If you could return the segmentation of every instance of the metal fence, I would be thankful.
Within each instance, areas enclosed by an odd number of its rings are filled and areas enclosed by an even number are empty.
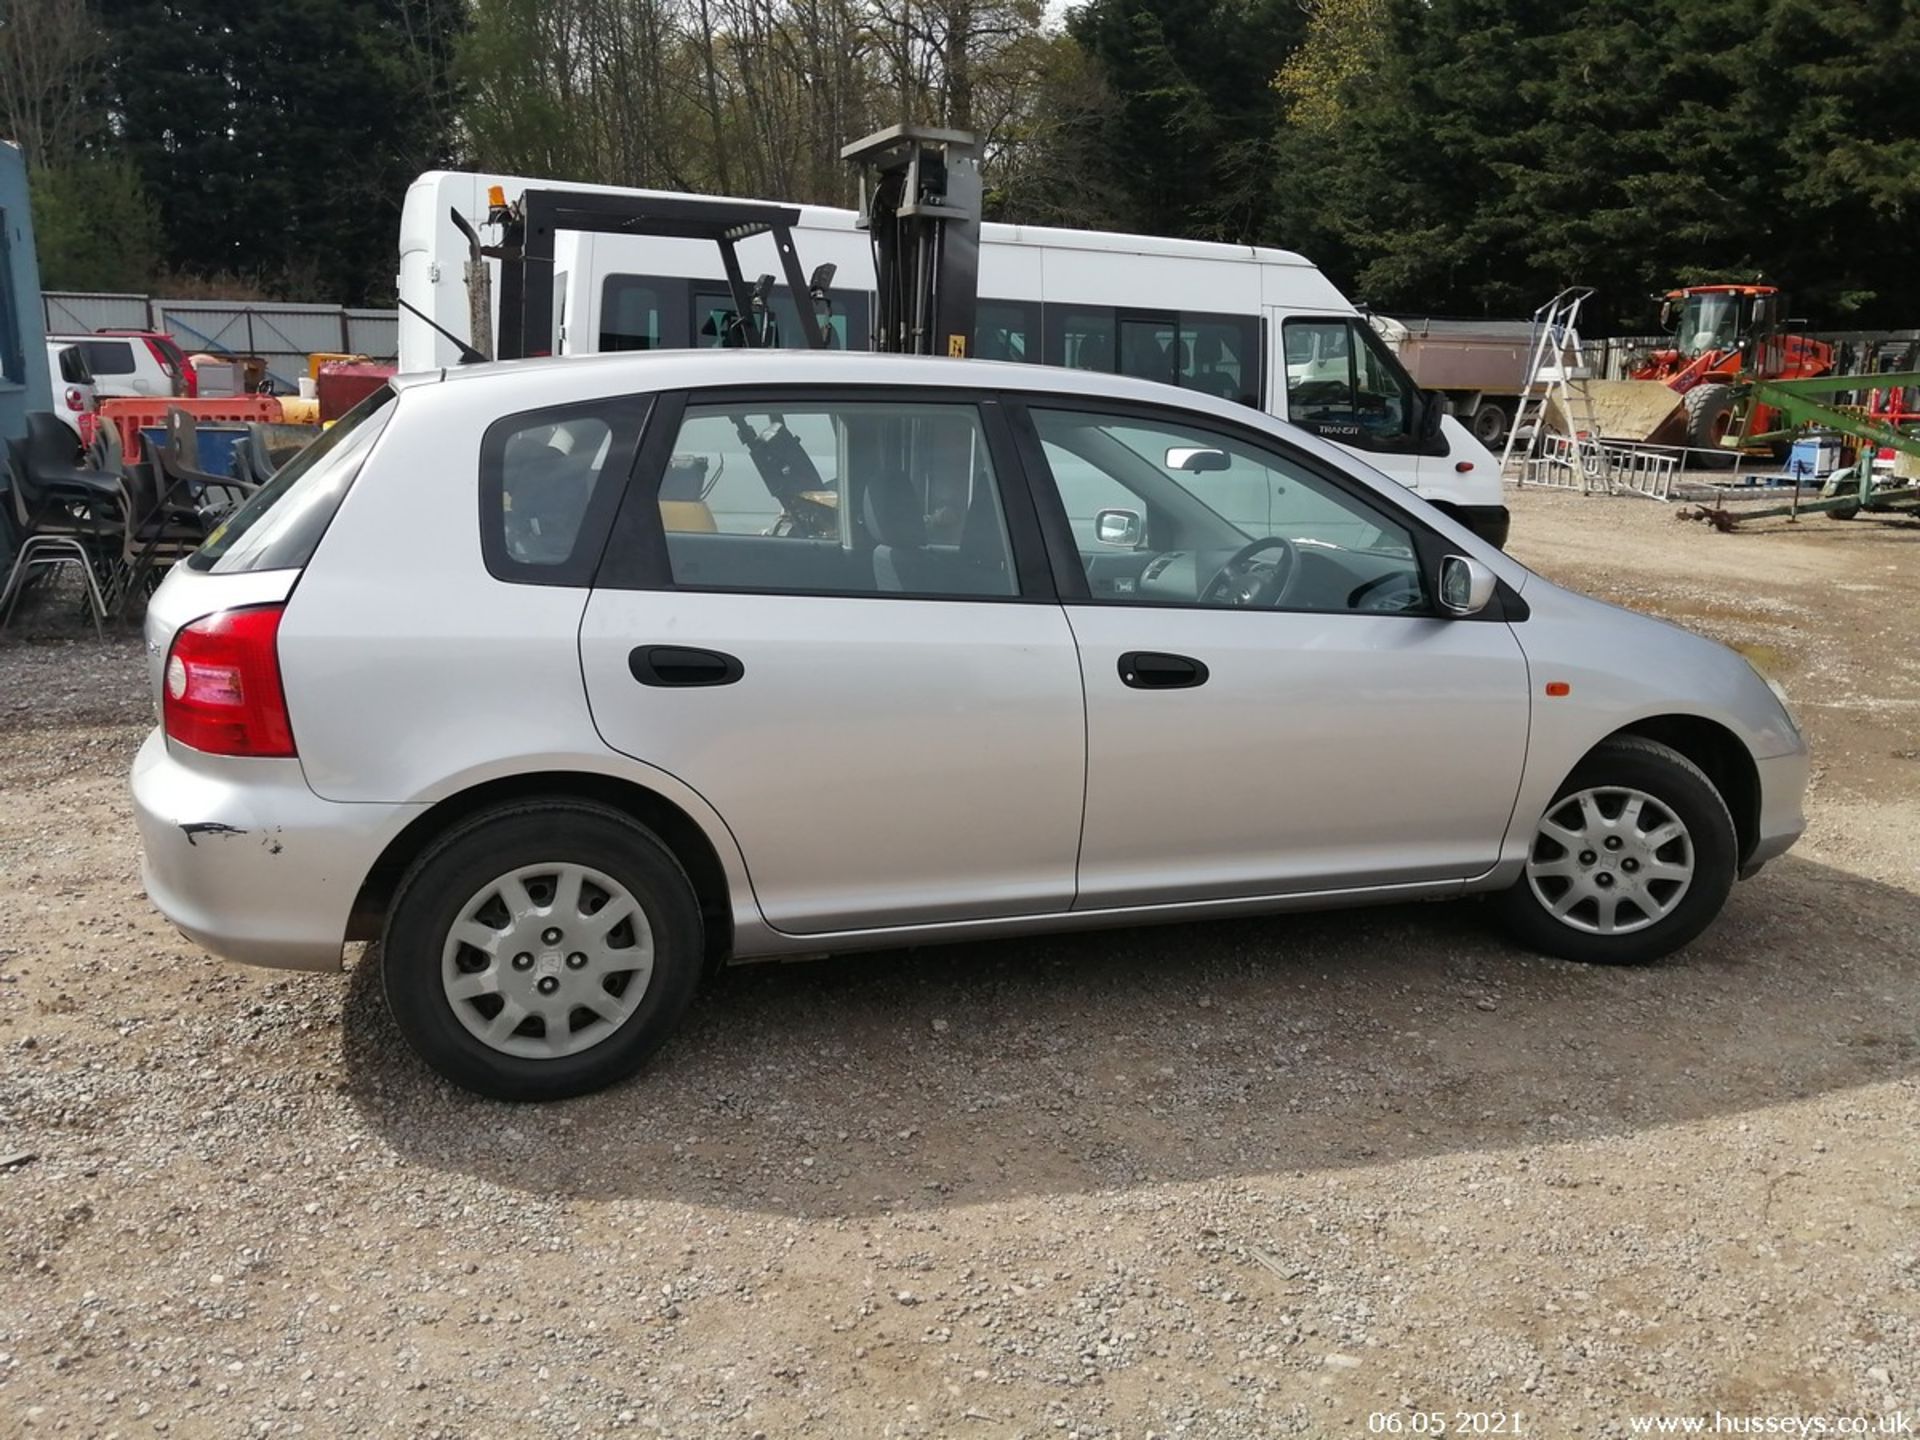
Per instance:
[[[169,299],[127,294],[47,292],[43,296],[48,333],[69,333],[111,328],[163,330],[191,354],[204,351],[260,356],[280,387],[291,390],[307,371],[307,356],[315,351],[364,354],[375,360],[391,361],[397,356],[397,311],[320,305]]]
[[[111,328],[138,329],[150,328],[149,297],[135,294],[43,292],[46,331],[51,334],[82,333]]]

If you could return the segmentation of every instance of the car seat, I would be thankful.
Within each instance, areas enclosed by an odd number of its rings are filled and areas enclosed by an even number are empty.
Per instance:
[[[1011,595],[1014,590],[1006,567],[1005,542],[986,480],[976,483],[956,551],[928,549],[925,513],[916,490],[904,474],[895,471],[866,485],[862,500],[864,524],[875,543],[872,558],[875,587],[883,593],[945,595]]]

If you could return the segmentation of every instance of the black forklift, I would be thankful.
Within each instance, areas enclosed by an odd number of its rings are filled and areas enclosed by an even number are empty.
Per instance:
[[[637,195],[564,188],[531,188],[510,201],[496,185],[479,226],[455,210],[451,217],[468,242],[469,340],[461,340],[410,305],[405,307],[458,347],[463,364],[547,356],[557,348],[555,242],[562,231],[705,241],[717,245],[733,308],[701,338],[726,348],[792,348],[770,304],[777,277],[765,272],[749,283],[737,252],[741,242],[765,235],[773,242],[803,349],[832,350],[833,265],[824,263],[805,275],[792,235],[799,207],[694,196]],[[870,237],[876,281],[869,345],[874,352],[966,358],[974,352],[981,187],[976,137],[969,132],[902,123],[866,136],[840,151],[859,176],[859,225]],[[732,416],[737,435],[782,513],[773,533],[851,543],[852,516],[781,416],[752,417]],[[662,502],[703,502],[717,478],[703,456],[675,456],[661,489]],[[923,446],[926,437],[877,429],[848,437],[852,453],[870,455]],[[498,327],[494,333],[490,260],[499,264]],[[943,501],[930,490],[952,488],[929,479],[923,501],[930,512]],[[482,240],[481,227],[498,232],[497,242]]]
[[[721,334],[706,337],[728,348],[782,347],[787,344],[768,305],[777,277],[767,272],[749,284],[737,251],[741,241],[770,235],[806,349],[832,349],[833,335],[823,318],[831,313],[834,265],[820,265],[805,279],[791,233],[801,214],[795,206],[694,196],[650,196],[561,188],[529,189],[510,202],[496,185],[479,226],[455,210],[451,218],[467,239],[470,338],[463,341],[411,306],[405,307],[458,347],[464,363],[545,356],[555,350],[555,240],[562,231],[699,240],[717,245],[733,308]],[[880,353],[970,356],[976,317],[981,186],[976,139],[970,132],[896,124],[844,147],[840,155],[859,171],[859,226],[869,233],[877,280],[869,347]],[[488,259],[499,263],[498,335],[494,337]],[[497,243],[483,241],[478,226],[499,231]]]

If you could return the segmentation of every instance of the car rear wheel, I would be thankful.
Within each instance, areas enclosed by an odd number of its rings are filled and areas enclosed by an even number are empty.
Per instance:
[[[1671,747],[1635,736],[1605,741],[1575,768],[1536,823],[1522,877],[1496,901],[1509,931],[1524,945],[1559,957],[1591,963],[1640,963],[1660,958],[1694,939],[1717,916],[1730,890],[1737,865],[1737,839],[1727,804],[1703,771]]]
[[[427,1064],[454,1083],[500,1100],[547,1100],[588,1093],[631,1075],[666,1041],[684,1014],[702,973],[703,953],[700,908],[685,872],[654,835],[614,809],[584,801],[524,802],[484,813],[456,827],[422,854],[402,882],[389,915],[381,956],[384,989],[397,1026]]]

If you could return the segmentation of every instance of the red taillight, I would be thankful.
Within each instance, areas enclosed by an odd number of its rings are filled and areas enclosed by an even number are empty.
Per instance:
[[[150,337],[142,337],[148,349],[164,373],[171,379],[178,375],[178,368],[173,360],[157,339]]]
[[[292,757],[296,754],[277,658],[276,637],[284,606],[274,605],[219,612],[190,623],[175,634],[165,668],[162,711],[164,731],[170,739],[205,753],[234,756]]]
[[[171,352],[163,341],[152,336],[144,336],[144,342],[164,373],[170,380],[183,384],[182,395],[186,398],[197,397],[197,375],[190,363],[186,362],[184,352]]]
[[[65,392],[64,399],[66,408],[77,413],[83,413],[86,409],[85,393],[77,387],[68,387]]]

